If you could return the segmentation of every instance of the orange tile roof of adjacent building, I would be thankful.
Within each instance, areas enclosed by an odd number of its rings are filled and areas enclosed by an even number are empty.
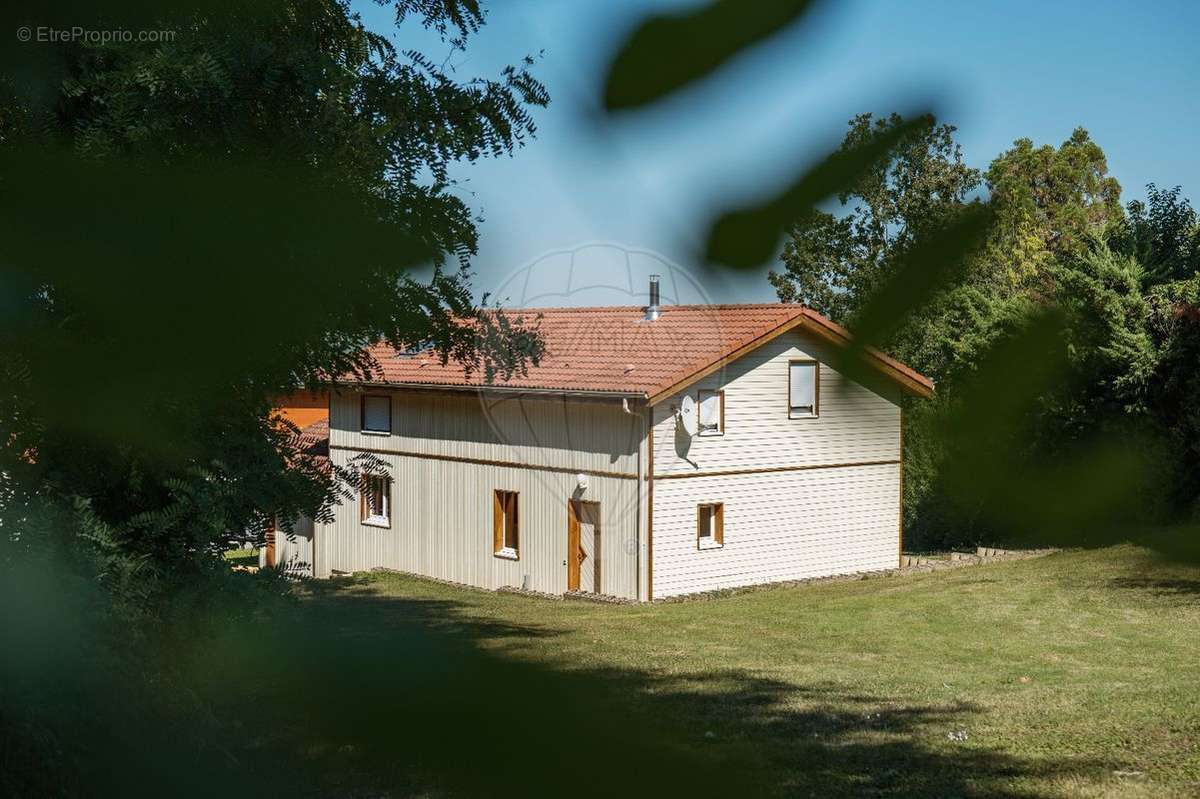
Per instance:
[[[654,403],[789,330],[801,328],[831,343],[848,347],[853,339],[847,331],[807,307],[789,304],[755,305],[696,305],[662,306],[658,320],[645,321],[644,309],[636,306],[526,309],[508,311],[512,315],[522,314],[527,321],[539,320],[546,351],[540,363],[506,381],[498,376],[490,386],[478,370],[470,374],[454,361],[443,366],[434,352],[403,353],[383,343],[370,348],[378,366],[376,384],[440,387],[466,387],[561,391],[644,396]],[[911,392],[926,396],[933,392],[933,381],[878,351],[868,348],[865,354],[870,365]]]

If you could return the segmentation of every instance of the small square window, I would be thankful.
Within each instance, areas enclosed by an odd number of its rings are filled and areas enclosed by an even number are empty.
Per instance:
[[[494,495],[493,547],[494,554],[498,557],[517,559],[519,551],[519,533],[518,492],[502,490],[495,490]]]
[[[385,527],[390,527],[390,496],[391,480],[387,477],[376,475],[365,475],[362,479],[362,486],[360,492],[360,520],[366,525]]]
[[[790,361],[789,366],[789,418],[806,418],[817,417],[819,410],[819,367],[816,361]]]
[[[724,433],[724,391],[700,390],[698,394],[698,434],[701,436],[720,435]]]
[[[697,545],[699,549],[709,549],[723,547],[723,503],[705,503],[697,506]]]
[[[391,430],[391,399],[387,396],[363,395],[361,402],[361,431],[376,434],[389,434]]]

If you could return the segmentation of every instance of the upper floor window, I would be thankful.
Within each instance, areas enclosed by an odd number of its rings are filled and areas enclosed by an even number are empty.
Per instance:
[[[517,559],[519,550],[519,541],[518,492],[503,490],[494,490],[494,501],[493,548],[495,556]]]
[[[363,475],[360,493],[360,520],[366,525],[390,527],[390,495],[391,481],[388,477],[377,475]]]
[[[789,361],[789,418],[801,418],[816,417],[819,412],[819,376],[818,363],[814,361]]]
[[[361,431],[369,433],[382,433],[386,434],[391,432],[391,401],[389,396],[363,395],[361,399]]]
[[[702,390],[698,394],[698,414],[699,418],[698,429],[699,436],[723,434],[725,426],[724,421],[724,391]]]

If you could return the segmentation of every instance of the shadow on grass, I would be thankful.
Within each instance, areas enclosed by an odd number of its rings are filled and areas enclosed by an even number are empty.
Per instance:
[[[1148,591],[1156,596],[1172,599],[1181,599],[1186,601],[1200,603],[1200,580],[1179,578],[1133,577],[1126,578],[1114,578],[1108,582],[1113,588]]]
[[[921,705],[865,694],[848,693],[832,685],[798,686],[742,671],[665,675],[637,669],[560,668],[480,647],[494,640],[554,638],[556,631],[480,618],[458,601],[389,597],[355,588],[353,594],[323,587],[284,624],[232,648],[248,659],[229,673],[208,662],[214,692],[246,670],[260,675],[253,706],[258,712],[242,723],[272,732],[271,756],[316,794],[370,792],[391,796],[424,791],[455,794],[698,795],[987,795],[1024,796],[1010,786],[1015,778],[1054,775],[1057,765],[1023,761],[1002,752],[957,739],[981,711],[970,704]],[[1076,761],[1071,771],[1093,767]]]
[[[0,739],[0,763],[22,777],[14,795],[76,794],[138,796],[555,796],[964,795],[1019,796],[1014,780],[1055,776],[1068,766],[1030,761],[950,736],[969,729],[981,710],[968,704],[924,705],[844,690],[831,684],[798,686],[744,671],[667,674],[640,668],[572,668],[533,660],[518,647],[493,644],[537,640],[554,645],[556,630],[482,618],[463,601],[386,596],[359,585],[316,586],[308,599],[237,625],[214,625],[221,633],[180,639],[166,651],[154,652],[153,682],[105,666],[105,656],[69,625],[78,612],[46,601],[33,606],[16,632],[23,651],[46,650],[0,686],[0,731],[18,743],[23,718],[34,718],[51,737],[23,755]],[[1094,767],[1074,760],[1070,772]]]

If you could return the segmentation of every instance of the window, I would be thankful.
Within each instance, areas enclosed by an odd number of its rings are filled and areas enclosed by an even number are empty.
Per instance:
[[[391,480],[387,477],[376,475],[363,475],[360,493],[360,520],[367,525],[386,527],[390,527],[390,496]]]
[[[495,490],[494,497],[493,548],[495,556],[513,559],[517,559],[519,548],[519,535],[518,492],[501,490]]]
[[[361,400],[361,430],[368,433],[391,434],[391,401],[389,396],[382,396],[364,395]]]
[[[817,417],[819,408],[819,374],[817,361],[789,361],[789,418],[798,418]]]
[[[711,435],[720,435],[724,433],[724,391],[700,390],[698,394],[698,413],[699,419],[698,434],[702,436]]]
[[[723,548],[723,503],[707,503],[698,505],[697,514],[697,544],[699,549]]]

